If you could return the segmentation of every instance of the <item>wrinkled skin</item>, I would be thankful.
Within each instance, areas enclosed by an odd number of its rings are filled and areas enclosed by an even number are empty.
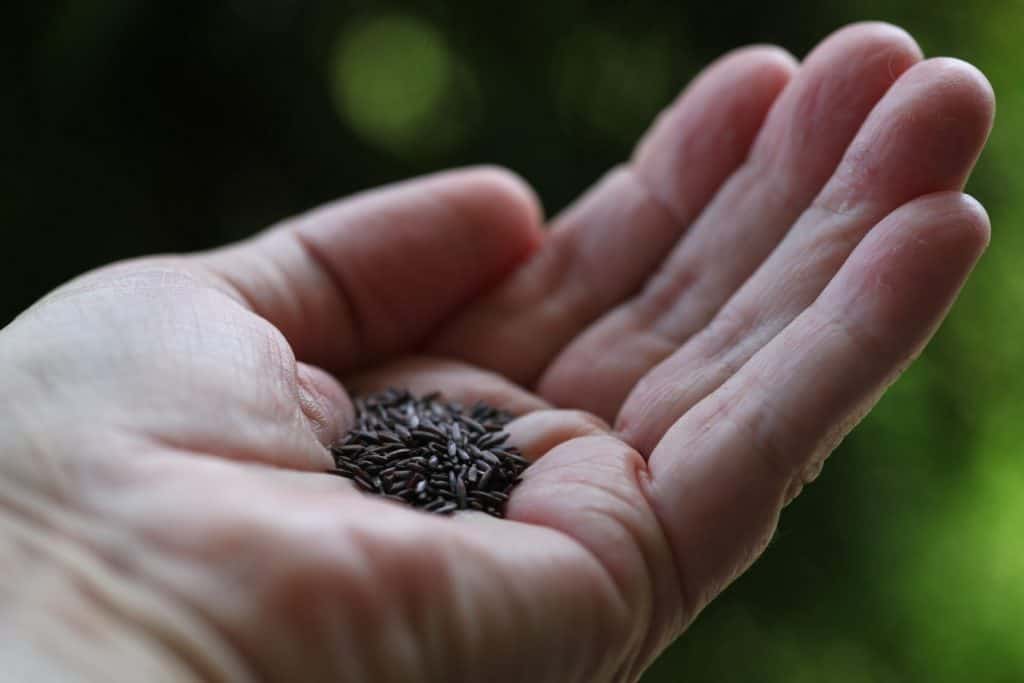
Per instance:
[[[738,49],[709,66],[657,120],[628,163],[614,169],[544,231],[536,201],[521,180],[488,167],[450,172],[355,196],[215,252],[135,260],[88,273],[50,294],[0,333],[0,570],[9,578],[0,589],[1,660],[25,679],[163,680],[586,681],[632,680],[764,549],[783,507],[819,470],[824,459],[931,337],[988,240],[988,218],[979,204],[960,192],[990,130],[994,99],[984,76],[959,60],[923,60],[912,38],[892,26],[869,24],[843,28],[799,63],[776,47]],[[346,480],[319,473],[331,464],[325,447],[352,423],[351,395],[393,385],[468,401],[483,399],[521,415],[510,426],[514,442],[535,462],[511,500],[506,521],[471,512],[440,518],[362,495]]]

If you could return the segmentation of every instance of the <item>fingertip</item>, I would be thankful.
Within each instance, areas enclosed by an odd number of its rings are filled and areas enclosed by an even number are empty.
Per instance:
[[[710,68],[736,68],[741,66],[745,68],[757,68],[787,76],[792,74],[799,66],[799,61],[788,50],[773,44],[762,43],[749,45],[730,50],[713,63]]]
[[[935,57],[916,65],[906,76],[941,84],[941,94],[944,102],[951,106],[957,106],[957,114],[967,119],[965,123],[973,124],[987,133],[991,127],[995,113],[995,92],[988,79],[977,67],[960,59],[949,57]]]
[[[832,311],[858,329],[864,330],[881,356],[903,360],[914,350],[922,347],[944,317],[988,243],[989,225],[987,213],[976,200],[959,192],[942,192],[918,198],[897,209],[872,229],[816,303],[821,310]]]
[[[487,227],[501,242],[513,245],[524,252],[531,252],[539,246],[543,237],[544,212],[539,197],[533,189],[521,176],[506,168],[494,165],[480,165],[440,174],[439,179],[447,180],[445,193],[460,206],[460,210],[472,226]]]
[[[300,362],[296,366],[296,383],[300,408],[313,433],[322,445],[329,446],[339,440],[353,425],[355,420],[353,404],[348,394],[339,382],[330,374],[318,367]],[[325,450],[326,465],[330,465],[330,459]]]
[[[976,235],[977,241],[983,251],[990,244],[991,238],[991,222],[989,214],[981,202],[971,195],[966,193],[960,193],[959,197],[963,205],[963,209],[971,218],[969,222],[973,229]]]
[[[711,63],[681,95],[680,100],[690,92],[702,89],[709,83],[723,83],[739,85],[746,89],[764,93],[769,100],[773,99],[791,79],[799,67],[799,61],[784,48],[769,44],[756,44],[737,48],[727,52]]]
[[[475,178],[483,187],[485,193],[493,193],[493,197],[501,201],[506,201],[510,203],[510,207],[521,213],[520,218],[525,222],[535,226],[541,224],[544,219],[543,209],[539,197],[532,187],[521,175],[503,166],[487,164],[483,164],[467,168],[466,172]]]
[[[949,213],[956,218],[950,221],[951,229],[961,231],[964,248],[977,257],[987,249],[991,239],[991,226],[989,214],[981,202],[971,195],[964,193],[949,193],[948,201],[949,205]]]
[[[510,422],[506,428],[510,435],[510,443],[519,448],[522,454],[528,461],[535,462],[556,447],[573,439],[590,436],[608,434],[611,430],[610,426],[602,419],[586,411],[566,409],[554,409],[532,411]]]
[[[901,27],[891,23],[882,21],[862,21],[848,24],[838,29],[828,36],[808,54],[808,59],[820,52],[830,51],[836,47],[843,49],[856,45],[866,52],[873,52],[877,53],[888,50],[895,54],[908,56],[913,62],[920,61],[924,56],[923,51],[911,34]]]
[[[903,223],[905,229],[914,233],[914,237],[919,243],[938,240],[946,243],[950,255],[965,254],[976,259],[987,246],[990,239],[990,220],[986,209],[977,199],[966,193],[951,191],[936,193],[919,198],[897,209],[885,222],[893,221],[897,224]]]

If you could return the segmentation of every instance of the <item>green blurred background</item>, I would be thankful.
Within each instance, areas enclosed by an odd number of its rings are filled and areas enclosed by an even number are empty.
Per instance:
[[[367,187],[444,167],[481,162],[504,164],[532,181],[552,214],[630,150],[631,143],[702,65],[732,47],[751,42],[777,42],[800,56],[834,28],[857,19],[886,19],[910,29],[929,55],[955,55],[977,64],[992,80],[1000,103],[995,132],[969,189],[988,206],[994,227],[993,245],[933,346],[839,450],[821,477],[784,515],[776,540],[758,565],[715,603],[643,680],[657,681],[1024,681],[1024,394],[1023,237],[1017,226],[1024,217],[1024,2],[947,0],[815,2],[635,2],[600,5],[579,0],[494,4],[455,0],[382,4],[363,1],[221,0],[198,3],[115,0],[17,1],[0,10],[0,143],[0,223],[4,232],[0,278],[0,326],[53,286],[79,272],[114,259],[157,251],[190,250],[223,243],[323,201]]]

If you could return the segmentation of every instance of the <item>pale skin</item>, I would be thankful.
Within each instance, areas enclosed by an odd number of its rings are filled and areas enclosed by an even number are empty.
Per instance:
[[[909,35],[891,26],[863,23],[830,35],[800,64],[779,48],[753,47],[732,52],[710,65],[656,121],[630,158],[544,228],[536,201],[523,182],[498,169],[451,171],[354,196],[212,253],[135,259],[84,275],[47,296],[0,333],[0,653],[3,668],[30,680],[633,681],[717,594],[761,555],[783,507],[817,474],[825,458],[930,339],[989,240],[988,217],[962,189],[990,130],[995,100],[983,75],[962,61],[924,58]],[[352,424],[352,395],[390,386],[492,403],[521,415],[510,426],[513,441],[533,461],[502,520],[473,512],[438,518],[358,493],[345,479],[326,475],[329,445]]]

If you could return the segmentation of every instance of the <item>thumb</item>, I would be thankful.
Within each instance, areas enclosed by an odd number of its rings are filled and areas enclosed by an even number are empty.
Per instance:
[[[474,168],[443,173],[356,195],[286,222],[245,241],[195,256],[202,266],[227,283],[251,309],[280,329],[300,359],[339,375],[384,357],[414,349],[441,323],[519,264],[539,245],[541,234],[539,205],[529,188],[511,172],[490,168]]]
[[[322,445],[329,446],[339,440],[342,435],[354,426],[355,420],[353,405],[346,390],[342,386],[331,374],[317,367],[297,361],[295,375],[299,407],[309,427]]]

